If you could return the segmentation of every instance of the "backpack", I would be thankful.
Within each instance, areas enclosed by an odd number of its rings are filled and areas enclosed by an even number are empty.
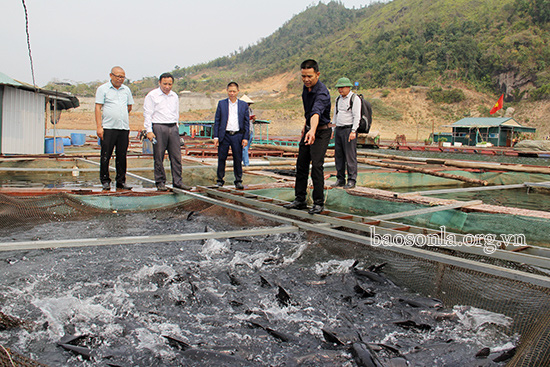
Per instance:
[[[372,122],[372,107],[371,103],[364,98],[362,94],[354,94],[360,99],[361,105],[361,116],[359,126],[356,132],[359,133],[368,133],[370,130]],[[348,110],[350,110],[353,106],[353,102],[354,98],[351,98]],[[340,96],[336,99],[336,115],[338,112],[338,103]]]

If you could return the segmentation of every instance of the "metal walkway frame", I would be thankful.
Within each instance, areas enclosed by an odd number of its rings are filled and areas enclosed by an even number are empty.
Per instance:
[[[229,209],[267,219],[287,226],[279,227],[283,231],[292,232],[290,226],[304,230],[375,247],[380,247],[373,243],[372,232],[375,231],[391,240],[409,235],[428,237],[435,242],[427,247],[447,248],[462,253],[472,254],[550,269],[550,249],[532,246],[519,247],[497,241],[499,248],[492,254],[487,254],[473,242],[466,246],[468,235],[449,233],[445,234],[454,236],[452,243],[448,243],[446,238],[441,238],[441,233],[435,230],[345,213],[327,210],[319,215],[311,215],[304,211],[283,208],[283,205],[288,202],[254,194],[246,191],[223,188],[204,187],[199,186],[200,193],[173,188],[174,193],[184,194],[202,201]],[[550,277],[485,263],[413,246],[396,244],[389,246],[381,245],[387,250],[425,259],[518,281],[525,282],[550,289]],[[171,239],[167,236],[126,237],[100,240],[88,239],[88,245],[126,243],[182,241],[186,240],[185,235],[176,235]],[[229,237],[237,237],[253,235],[253,231],[234,231],[225,233],[221,232],[217,235]],[[207,239],[208,232],[198,234],[188,234],[188,239]],[[66,246],[82,244],[87,240],[67,240]],[[132,177],[154,184],[154,181],[137,175],[128,173]],[[18,242],[0,243],[0,248],[7,246],[17,246]],[[20,246],[39,245],[38,241],[28,241]],[[54,243],[49,243],[44,247],[56,247]],[[360,231],[360,234],[350,232],[343,229]],[[98,165],[99,163],[83,159],[84,161]],[[228,202],[220,199],[231,200],[239,204]],[[261,233],[266,234],[270,231]]]

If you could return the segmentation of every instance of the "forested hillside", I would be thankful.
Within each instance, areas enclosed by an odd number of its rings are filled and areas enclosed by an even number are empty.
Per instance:
[[[246,82],[265,78],[298,68],[300,61],[306,58],[314,58],[321,62],[324,80],[330,83],[344,75],[360,83],[362,88],[403,87],[414,85],[437,86],[460,81],[479,89],[496,93],[502,90],[510,101],[528,97],[532,100],[550,99],[550,0],[395,0],[385,4],[375,4],[359,9],[348,9],[336,1],[310,7],[287,22],[272,35],[240,51],[204,64],[173,70],[179,78],[178,89],[204,90],[220,90],[231,77]]]

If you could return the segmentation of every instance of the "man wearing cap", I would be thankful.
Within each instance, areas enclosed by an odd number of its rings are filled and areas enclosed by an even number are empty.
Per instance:
[[[331,103],[330,94],[327,88],[319,79],[320,74],[318,63],[314,60],[308,59],[301,63],[301,77],[304,84],[302,98],[305,114],[305,123],[302,133],[296,165],[295,198],[293,202],[283,205],[288,209],[307,209],[306,198],[310,163],[311,165],[311,176],[313,184],[313,206],[307,213],[312,214],[320,214],[324,209],[324,159],[331,135],[331,129],[329,128]]]
[[[248,152],[249,148],[252,143],[254,132],[254,128],[253,123],[254,123],[256,119],[250,107],[254,102],[252,99],[245,94],[239,99],[247,103],[249,110],[250,119],[248,144],[247,145],[243,147],[242,155],[243,163],[244,166],[249,166],[249,156]]]
[[[333,187],[342,187],[346,189],[354,188],[356,184],[357,174],[357,132],[361,116],[361,102],[351,90],[352,84],[350,80],[344,77],[338,80],[336,86],[340,95],[336,98],[335,105],[335,110],[333,118],[333,122],[335,125],[334,135],[335,143],[335,160],[337,175],[337,180]],[[347,167],[348,179],[346,184],[346,169]]]

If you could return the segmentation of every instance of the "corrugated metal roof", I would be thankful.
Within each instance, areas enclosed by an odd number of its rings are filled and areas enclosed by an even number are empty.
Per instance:
[[[490,127],[507,126],[511,126],[520,127],[521,125],[512,118],[508,117],[501,118],[493,117],[479,117],[475,118],[464,118],[452,124],[446,126],[457,127]]]
[[[3,73],[1,71],[0,74],[0,84],[16,86],[20,87],[24,85],[20,83]]]
[[[8,85],[20,89],[26,90],[32,92],[38,93],[43,95],[47,95],[51,100],[57,101],[57,109],[60,110],[79,107],[80,104],[78,98],[69,93],[54,91],[49,90],[33,86],[33,85],[24,82],[20,82],[12,78],[1,72],[0,73],[0,85]]]

